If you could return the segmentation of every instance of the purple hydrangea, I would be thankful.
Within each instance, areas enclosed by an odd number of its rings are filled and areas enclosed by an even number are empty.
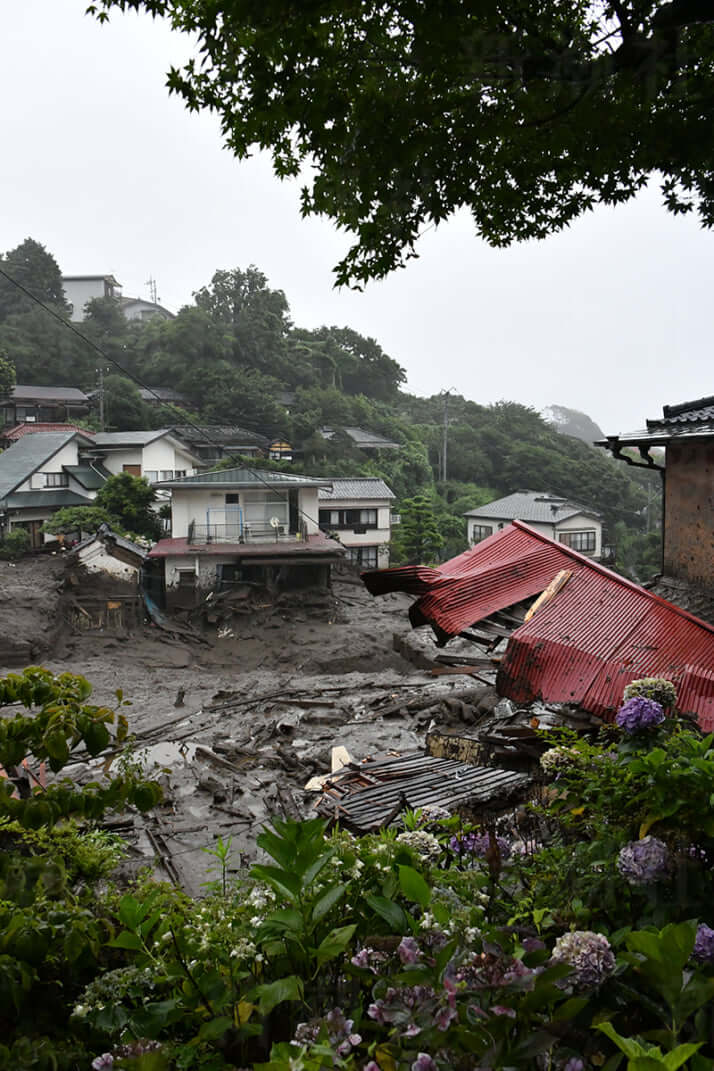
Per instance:
[[[429,1054],[419,1052],[417,1058],[411,1065],[411,1071],[437,1071],[437,1065]]]
[[[360,1044],[362,1036],[353,1032],[353,1020],[346,1018],[340,1008],[333,1008],[326,1016],[312,1019],[305,1023],[298,1024],[295,1033],[294,1041],[301,1044],[309,1044],[317,1041],[323,1028],[327,1028],[328,1040],[341,1058],[349,1055],[352,1048]]]
[[[653,884],[667,877],[671,867],[671,857],[666,844],[654,837],[649,835],[642,839],[628,843],[620,850],[617,861],[617,869],[622,876],[631,886],[644,886]]]
[[[411,965],[416,963],[421,959],[422,953],[416,941],[413,937],[403,937],[397,949],[402,965]]]
[[[575,1057],[569,1059],[563,1068],[563,1071],[584,1071],[585,1065],[582,1059]]]
[[[600,985],[615,968],[615,958],[608,940],[604,935],[588,931],[574,931],[565,934],[558,938],[552,954],[552,960],[557,963],[567,963],[572,969],[572,974],[566,979],[566,984],[572,984],[579,989],[587,989]]]
[[[92,1060],[91,1067],[95,1071],[104,1071],[104,1069],[109,1069],[114,1067],[114,1059],[111,1053],[104,1053]]]
[[[490,834],[478,834],[471,832],[460,836],[451,836],[449,843],[451,850],[458,855],[472,855],[485,857],[490,847]],[[505,860],[511,857],[511,844],[505,837],[496,836],[495,840],[502,859]]]
[[[630,734],[655,728],[666,719],[662,705],[654,700],[639,696],[634,696],[623,704],[616,717],[616,724]]]
[[[705,924],[700,924],[697,929],[696,937],[693,952],[693,958],[701,963],[714,964],[714,929]]]

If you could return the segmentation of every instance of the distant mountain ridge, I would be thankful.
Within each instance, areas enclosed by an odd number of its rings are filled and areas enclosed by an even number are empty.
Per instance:
[[[559,433],[573,437],[592,445],[594,441],[605,437],[600,427],[586,414],[580,411],[556,404],[552,404],[541,410],[541,415],[545,421],[553,425]]]

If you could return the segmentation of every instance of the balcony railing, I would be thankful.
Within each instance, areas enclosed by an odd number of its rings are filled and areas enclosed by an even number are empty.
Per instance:
[[[268,524],[254,524],[237,522],[208,524],[191,521],[188,528],[187,543],[197,545],[224,543],[243,544],[274,543],[305,539],[307,535],[305,526],[301,525],[298,531],[291,531],[287,525],[272,526]]]

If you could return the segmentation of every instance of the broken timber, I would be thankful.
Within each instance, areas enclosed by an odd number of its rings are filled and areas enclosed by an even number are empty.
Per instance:
[[[531,781],[527,775],[493,767],[481,767],[457,760],[433,757],[420,751],[397,756],[390,756],[358,765],[354,764],[326,782],[325,790],[316,806],[318,813],[357,833],[363,833],[383,828],[403,810],[439,806],[452,811],[466,806],[471,809],[500,808],[523,793]]]

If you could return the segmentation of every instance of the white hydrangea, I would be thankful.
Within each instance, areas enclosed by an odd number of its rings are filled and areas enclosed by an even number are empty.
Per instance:
[[[563,746],[557,746],[548,750],[541,756],[540,761],[541,768],[548,773],[555,773],[570,765],[578,761],[580,754],[575,748]]]
[[[405,845],[413,850],[424,859],[428,862],[435,862],[440,858],[442,851],[441,845],[438,840],[434,835],[422,830],[415,830],[402,833],[397,836],[397,842]]]

